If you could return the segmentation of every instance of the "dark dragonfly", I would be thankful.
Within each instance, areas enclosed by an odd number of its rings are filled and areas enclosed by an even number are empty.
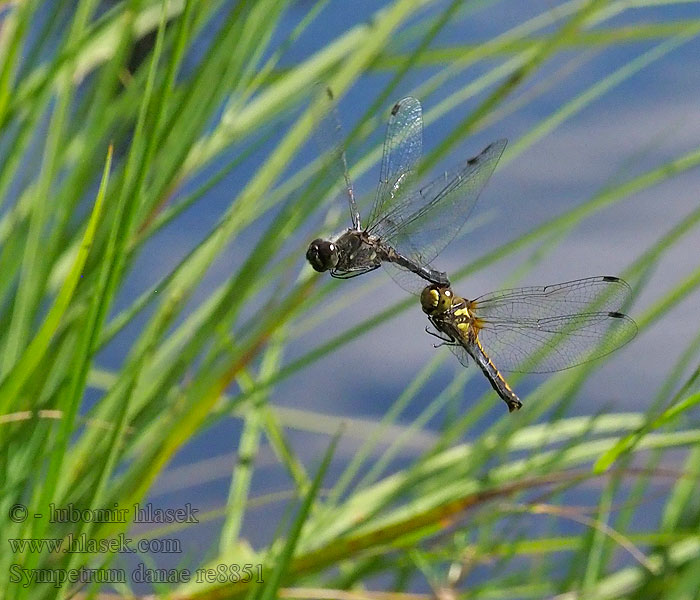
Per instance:
[[[447,345],[464,366],[468,366],[470,357],[478,365],[497,393],[506,403],[510,412],[521,409],[522,403],[498,370],[518,372],[541,373],[563,370],[603,356],[624,345],[636,335],[637,327],[634,321],[622,312],[630,300],[631,290],[624,280],[610,276],[598,276],[549,286],[517,288],[490,293],[470,301],[455,295],[449,287],[434,285],[426,286],[421,293],[422,308],[437,331],[425,330],[442,341],[441,345]]]
[[[420,102],[412,97],[406,97],[392,108],[385,138],[380,178],[373,207],[366,222],[362,225],[337,126],[333,127],[334,147],[331,153],[334,166],[342,174],[343,192],[349,203],[352,227],[331,239],[316,239],[311,242],[305,256],[316,272],[329,271],[335,278],[348,278],[363,274],[384,265],[399,285],[417,294],[426,282],[448,287],[450,282],[446,274],[431,268],[430,263],[457,234],[467,219],[481,191],[491,176],[508,142],[504,139],[492,143],[476,156],[419,189],[413,188],[416,167],[422,152],[422,110]],[[415,274],[422,278],[422,283],[416,285]]]

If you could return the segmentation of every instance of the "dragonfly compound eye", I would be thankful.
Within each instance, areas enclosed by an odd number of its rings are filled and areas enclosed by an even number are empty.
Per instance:
[[[443,312],[449,310],[452,304],[453,295],[450,289],[441,288],[436,285],[431,285],[424,288],[421,294],[421,305],[424,312],[430,315]]]
[[[316,239],[310,243],[309,247],[306,254],[306,258],[314,269],[319,272],[323,272],[333,268],[338,264],[338,257],[337,248],[334,243],[326,240]]]
[[[442,312],[452,309],[454,295],[451,289],[447,288],[438,288],[439,298],[438,310]]]

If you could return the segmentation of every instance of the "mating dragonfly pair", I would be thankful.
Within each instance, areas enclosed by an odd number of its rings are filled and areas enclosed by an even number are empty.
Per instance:
[[[344,193],[348,200],[353,226],[331,239],[315,239],[309,246],[305,257],[317,272],[329,271],[335,278],[350,278],[384,266],[397,283],[412,293],[420,294],[421,305],[435,331],[425,330],[442,341],[435,346],[447,345],[464,366],[475,362],[511,412],[521,408],[521,401],[498,370],[540,373],[563,370],[606,355],[634,337],[637,329],[633,320],[622,312],[629,301],[631,290],[623,280],[612,276],[591,277],[554,285],[503,290],[470,300],[455,295],[447,274],[432,268],[430,263],[457,234],[463,226],[504,151],[507,141],[502,139],[492,143],[479,154],[421,188],[414,187],[416,169],[422,153],[422,109],[418,99],[406,97],[392,108],[385,139],[380,179],[373,207],[366,224],[361,222],[339,134],[335,138],[329,158],[342,176]]]

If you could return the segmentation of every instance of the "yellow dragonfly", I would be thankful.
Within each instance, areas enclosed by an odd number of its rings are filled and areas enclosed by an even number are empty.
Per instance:
[[[442,340],[435,346],[447,345],[464,366],[468,366],[470,358],[478,365],[497,393],[506,403],[510,412],[520,409],[523,404],[498,370],[533,373],[541,373],[563,370],[603,356],[624,345],[636,335],[637,327],[634,321],[621,311],[628,305],[631,294],[630,286],[622,279],[611,276],[598,276],[553,285],[502,290],[470,300],[455,295],[449,286],[429,285],[421,292],[421,306],[436,331],[426,328],[427,332]]]

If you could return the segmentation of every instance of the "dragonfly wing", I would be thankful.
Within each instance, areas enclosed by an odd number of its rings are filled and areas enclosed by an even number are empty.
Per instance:
[[[321,102],[321,112],[318,118],[318,124],[315,137],[320,150],[323,161],[323,167],[336,181],[339,188],[339,195],[345,198],[348,203],[354,230],[360,227],[360,217],[354,194],[354,190],[349,176],[342,131],[333,93],[330,88],[325,88]]]
[[[399,286],[413,295],[419,296],[428,282],[414,273],[389,261],[382,261],[382,267]]]
[[[407,97],[397,102],[392,109],[385,137],[380,177],[375,202],[366,225],[368,230],[393,208],[410,189],[412,185],[416,166],[421,157],[422,149],[422,135],[423,125],[421,104],[416,98]]]
[[[502,290],[484,295],[472,301],[478,305],[480,314],[491,317],[500,317],[508,319],[517,319],[521,317],[527,319],[584,312],[602,312],[615,311],[622,312],[628,308],[632,297],[632,290],[624,280],[613,276],[595,276],[547,286],[534,286]]]
[[[632,339],[638,330],[635,322],[622,312],[630,301],[631,290],[623,280],[613,277],[593,277],[550,286],[520,288],[491,293],[471,302],[471,307],[481,326],[479,338],[486,352],[502,370],[539,373],[563,370],[606,355]]]
[[[471,358],[469,354],[466,350],[462,345],[457,345],[449,344],[448,346],[450,350],[457,358],[462,365],[466,367],[470,367]]]
[[[471,358],[465,347],[458,343],[445,343],[444,345],[448,347],[452,353],[456,356],[459,361],[463,366],[468,367],[470,366]],[[443,337],[445,334],[438,329],[433,326],[434,335],[440,339],[444,339]]]
[[[458,233],[468,218],[482,190],[490,178],[507,144],[507,140],[501,139],[489,145],[479,154],[420,189],[413,191],[404,197],[372,227],[371,233],[375,234],[402,254],[422,265],[430,263]]]

